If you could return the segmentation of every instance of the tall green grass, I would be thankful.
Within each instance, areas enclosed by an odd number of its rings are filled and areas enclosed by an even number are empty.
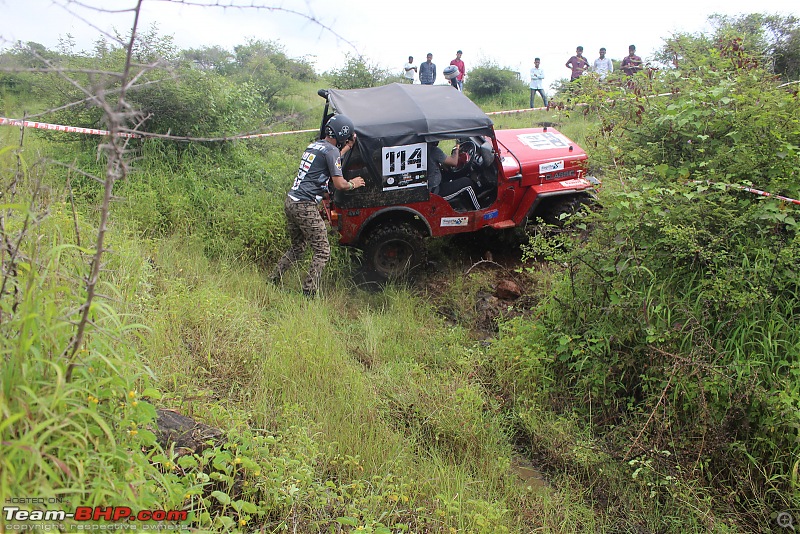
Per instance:
[[[17,201],[3,206],[3,292],[0,296],[0,349],[3,363],[0,369],[0,467],[0,499],[38,497],[65,503],[69,509],[77,505],[129,505],[132,501],[143,507],[167,509],[178,504],[166,481],[144,453],[132,453],[154,445],[155,435],[146,428],[152,423],[156,412],[146,397],[157,394],[151,387],[153,377],[137,358],[133,343],[142,328],[126,311],[121,301],[129,297],[118,290],[126,286],[107,282],[102,287],[103,297],[92,304],[90,325],[84,343],[74,357],[75,371],[69,380],[66,371],[70,361],[65,354],[74,334],[74,320],[83,301],[82,277],[88,272],[86,249],[75,244],[77,233],[92,229],[80,214],[75,220],[63,192],[49,189],[40,168],[21,174],[3,173],[6,197]],[[105,271],[131,288],[144,280],[138,243],[117,240],[118,254],[105,264]],[[7,151],[2,164],[9,164]]]

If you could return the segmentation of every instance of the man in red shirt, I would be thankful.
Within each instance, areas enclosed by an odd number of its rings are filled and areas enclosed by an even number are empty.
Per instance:
[[[638,71],[642,70],[642,58],[636,55],[636,47],[633,45],[629,45],[629,55],[624,58],[621,62],[621,67],[627,76],[632,76]]]
[[[588,70],[589,64],[585,57],[582,55],[583,49],[582,45],[576,48],[576,55],[571,57],[564,65],[572,70],[570,81],[573,81],[579,78]]]
[[[461,59],[462,55],[462,51],[458,50],[456,54],[456,58],[450,61],[450,65],[454,65],[458,68],[459,72],[458,76],[453,80],[457,82],[457,87],[456,87],[459,91],[463,91],[463,81],[465,74],[465,64]]]

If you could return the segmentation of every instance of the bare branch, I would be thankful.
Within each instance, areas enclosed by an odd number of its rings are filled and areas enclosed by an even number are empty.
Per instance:
[[[131,57],[143,0],[137,0],[134,21],[132,25],[130,42],[128,43],[126,63],[121,78],[122,88],[114,108],[105,100],[103,92],[99,92],[97,99],[107,116],[110,139],[100,147],[108,154],[105,182],[96,242],[95,255],[91,263],[91,270],[86,286],[86,301],[82,308],[77,330],[70,343],[65,349],[63,355],[69,362],[65,376],[66,381],[70,381],[75,364],[74,359],[83,341],[86,327],[90,320],[89,316],[99,277],[112,195],[115,183],[127,175],[127,166],[124,159],[126,141],[118,135],[126,116],[127,105],[125,99],[131,67]]]

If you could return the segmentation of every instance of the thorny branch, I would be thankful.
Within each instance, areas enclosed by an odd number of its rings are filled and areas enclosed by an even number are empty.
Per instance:
[[[108,159],[95,248],[95,252],[86,286],[86,300],[81,309],[81,317],[75,334],[63,354],[70,361],[64,378],[69,381],[75,366],[74,359],[83,341],[91,310],[99,275],[112,196],[115,183],[127,175],[127,167],[124,157],[127,140],[117,134],[131,114],[125,100],[130,81],[131,58],[143,0],[138,0],[134,17],[124,70],[120,78],[122,88],[114,107],[106,100],[101,90],[97,96],[96,101],[102,108],[106,115],[110,134],[107,142],[101,145],[101,149],[107,153]]]
[[[144,0],[136,0],[132,8],[110,9],[78,0],[52,0],[72,16],[125,48],[126,56],[122,73],[95,69],[64,69],[33,52],[45,67],[25,70],[53,73],[61,77],[79,91],[85,98],[39,113],[36,117],[78,105],[96,106],[102,110],[109,134],[99,148],[106,156],[105,176],[99,177],[58,161],[48,160],[52,163],[65,166],[71,175],[75,172],[103,185],[103,192],[99,210],[99,220],[89,266],[89,272],[83,282],[86,291],[84,302],[70,314],[78,316],[69,322],[76,329],[59,357],[67,362],[66,380],[70,380],[86,337],[88,327],[96,326],[93,320],[94,301],[104,297],[96,292],[102,271],[103,255],[108,251],[105,247],[111,204],[116,198],[113,193],[115,184],[128,176],[127,138],[120,134],[136,132],[143,137],[155,137],[188,142],[205,141],[224,141],[237,138],[239,134],[217,138],[197,138],[150,134],[138,131],[146,117],[130,108],[126,100],[127,93],[134,89],[164,81],[158,80],[141,82],[141,77],[156,69],[170,67],[162,61],[146,64],[134,63],[133,57]],[[21,229],[12,236],[6,230],[6,219],[11,215],[4,210],[0,215],[0,259],[3,271],[0,286],[0,299],[12,290],[16,294],[19,288],[7,286],[14,283],[22,244],[29,235],[31,226],[41,220],[33,215],[35,203],[40,196],[38,184]],[[166,2],[198,7],[279,12],[302,17],[356,50],[354,45],[312,15],[283,7],[262,5],[254,0],[207,0],[160,0]],[[134,14],[129,38],[125,39],[106,33],[75,11],[83,9],[112,14]],[[73,72],[116,81],[114,88],[92,87],[82,84],[72,77]],[[16,195],[17,184],[22,173],[22,161],[18,154],[18,169],[10,183],[0,193],[8,205]],[[69,177],[67,184],[78,246],[82,241]],[[25,129],[21,127],[20,147],[21,149]]]

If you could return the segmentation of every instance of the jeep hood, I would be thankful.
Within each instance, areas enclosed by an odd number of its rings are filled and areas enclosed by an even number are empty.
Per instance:
[[[521,172],[525,175],[539,176],[547,173],[579,168],[587,158],[585,151],[570,139],[553,128],[530,128],[511,130],[497,130],[496,137],[500,151],[500,156],[507,177]]]

